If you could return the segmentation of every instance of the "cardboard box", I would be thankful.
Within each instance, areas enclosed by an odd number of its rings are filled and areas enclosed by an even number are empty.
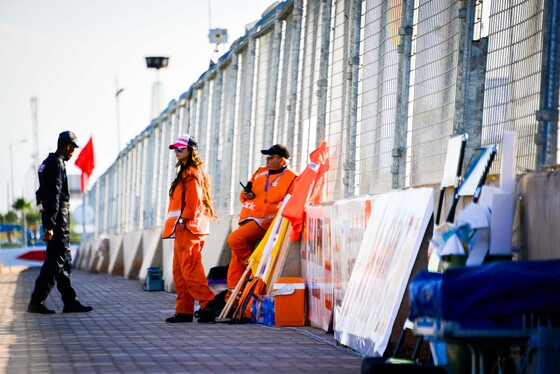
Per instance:
[[[305,326],[305,284],[302,278],[296,277],[284,277],[278,279],[273,288],[273,292],[278,292],[274,297],[275,326]]]

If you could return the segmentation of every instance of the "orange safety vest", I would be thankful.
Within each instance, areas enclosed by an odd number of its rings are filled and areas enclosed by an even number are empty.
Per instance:
[[[253,175],[250,181],[252,184],[252,188],[255,198],[251,200],[244,200],[242,190],[240,194],[240,200],[243,204],[240,214],[239,223],[249,220],[254,220],[262,228],[266,230],[270,225],[280,206],[282,201],[286,195],[292,193],[294,185],[294,180],[298,175],[287,167],[283,172],[276,174],[269,174],[269,169],[265,167],[260,167]]]
[[[203,191],[202,177],[199,172],[195,167],[190,167],[183,172],[181,182],[179,182],[170,197],[168,209],[163,228],[162,238],[174,238],[177,224],[180,217],[184,219],[186,223],[186,228],[190,230],[193,234],[198,234],[202,235],[209,234],[209,219],[206,213],[206,210],[202,202],[202,189]]]

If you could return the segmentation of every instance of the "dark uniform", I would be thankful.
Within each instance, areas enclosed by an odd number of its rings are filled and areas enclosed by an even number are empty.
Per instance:
[[[40,187],[36,193],[37,201],[43,205],[42,222],[44,230],[53,230],[54,236],[47,244],[45,260],[35,284],[35,288],[31,297],[31,303],[42,304],[48,296],[56,281],[57,288],[61,294],[65,305],[73,303],[76,298],[76,293],[70,282],[72,262],[69,244],[70,235],[69,224],[69,201],[70,197],[65,164],[63,156],[51,152],[38,169]]]
[[[57,153],[50,153],[40,166],[38,171],[39,183],[39,188],[36,193],[37,205],[42,204],[42,222],[45,233],[43,240],[47,242],[46,257],[35,283],[35,287],[27,311],[31,313],[51,314],[56,312],[47,308],[44,304],[56,281],[57,288],[61,295],[64,306],[63,313],[87,312],[92,311],[92,307],[82,305],[76,298],[76,293],[71,283],[71,275],[72,261],[69,243],[70,239],[69,204],[70,197],[65,162],[73,155],[74,149],[78,147],[74,133],[70,131],[64,131],[59,136]]]

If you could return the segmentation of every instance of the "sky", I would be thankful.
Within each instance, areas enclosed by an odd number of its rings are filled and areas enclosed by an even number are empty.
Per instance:
[[[74,131],[82,148],[92,136],[97,162],[89,186],[113,163],[121,149],[151,123],[152,85],[157,79],[163,88],[163,106],[184,93],[207,69],[210,61],[225,53],[234,41],[245,34],[245,26],[259,19],[273,1],[265,0],[37,0],[0,0],[0,213],[6,213],[11,202],[10,194],[12,182],[16,197],[32,198],[36,185],[36,158],[40,164],[50,152],[55,152],[58,133],[67,130]],[[208,33],[210,28],[228,29],[228,41],[214,54],[215,44],[209,44]],[[146,56],[169,56],[169,67],[158,71],[146,67]],[[73,163],[80,152],[75,152],[73,159],[67,162],[68,175],[79,175],[80,171]],[[36,123],[38,131],[35,138],[33,129],[35,121],[31,107],[32,97],[37,99]],[[118,96],[118,111],[116,95],[117,89],[124,89]]]

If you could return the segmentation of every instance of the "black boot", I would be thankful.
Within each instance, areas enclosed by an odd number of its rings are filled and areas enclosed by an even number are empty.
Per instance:
[[[193,314],[179,313],[175,313],[172,317],[166,318],[165,322],[170,323],[182,323],[193,322]]]
[[[55,311],[53,310],[48,309],[44,304],[44,302],[40,303],[38,303],[30,302],[28,306],[27,311],[29,313],[50,314],[55,314]]]
[[[197,321],[197,322],[202,323],[207,323],[214,322],[216,318],[216,304],[215,300],[210,300],[212,301],[208,302],[204,308],[198,311],[197,316],[199,317]]]
[[[90,306],[85,306],[78,301],[76,300],[68,304],[65,304],[63,308],[63,313],[83,313],[92,311],[94,309]]]

